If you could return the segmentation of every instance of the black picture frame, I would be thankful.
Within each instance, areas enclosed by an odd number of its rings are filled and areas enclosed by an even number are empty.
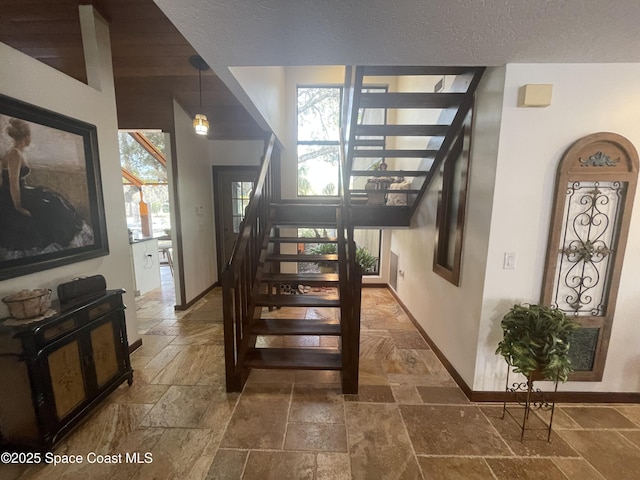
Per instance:
[[[3,280],[107,255],[109,252],[101,177],[96,126],[4,95],[0,94],[0,173],[2,180],[0,187],[0,280]],[[29,132],[29,143],[24,147],[25,130]],[[20,131],[21,145],[16,139],[16,124]],[[23,210],[16,209],[16,196],[20,205]],[[12,165],[13,177],[9,174]]]

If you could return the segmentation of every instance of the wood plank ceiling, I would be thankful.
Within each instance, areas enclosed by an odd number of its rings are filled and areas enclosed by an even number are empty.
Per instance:
[[[173,128],[172,97],[193,117],[200,107],[198,72],[189,62],[189,57],[197,53],[152,0],[0,0],[0,41],[68,75],[86,83],[86,73],[82,45],[78,8],[78,4],[93,4],[110,24],[110,29],[119,129],[160,129],[170,132]],[[239,139],[264,138],[264,133],[231,92],[210,69],[202,74],[202,97],[203,111],[211,122],[210,139]]]

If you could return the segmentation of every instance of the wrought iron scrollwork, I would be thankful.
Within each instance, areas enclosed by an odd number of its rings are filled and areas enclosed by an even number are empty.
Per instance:
[[[620,292],[624,253],[627,241],[631,240],[630,231],[631,217],[638,180],[639,162],[638,150],[626,137],[610,132],[597,132],[578,139],[564,153],[558,165],[542,287],[541,304],[553,306],[573,318],[582,325],[570,338],[570,356],[576,372],[568,379],[578,381],[602,381],[614,319],[613,314]]]
[[[571,182],[567,190],[567,204],[561,247],[559,251],[559,266],[554,298],[554,305],[561,310],[579,315],[603,315],[606,308],[606,284],[609,277],[609,268],[613,263],[611,259],[615,252],[610,246],[615,243],[620,205],[624,195],[625,184],[621,182],[576,182]]]
[[[612,160],[609,156],[604,154],[604,153],[600,151],[590,156],[587,160],[579,159],[580,164],[585,167],[588,166],[604,167],[605,166],[616,166],[619,161],[619,159]]]
[[[527,377],[525,382],[515,382],[510,385],[509,381],[511,370],[511,366],[507,364],[507,372],[505,388],[505,399],[503,403],[503,409],[501,418],[504,420],[507,414],[521,427],[520,441],[523,441],[525,432],[531,412],[536,410],[550,413],[548,422],[545,429],[547,434],[547,442],[551,440],[552,427],[555,408],[555,401],[547,395],[552,392],[544,392],[540,389],[534,387],[534,381],[533,376]],[[511,407],[507,407],[507,401],[515,401],[519,406],[513,409],[522,411],[521,421],[517,419]],[[558,381],[555,381],[554,394],[557,393]]]
[[[533,385],[529,390],[529,382],[514,382],[511,387],[506,387],[506,393],[515,393],[515,401],[522,406],[527,406],[527,401],[530,410],[541,410],[545,411],[551,409],[553,402],[549,400],[545,392],[538,388],[533,388]]]

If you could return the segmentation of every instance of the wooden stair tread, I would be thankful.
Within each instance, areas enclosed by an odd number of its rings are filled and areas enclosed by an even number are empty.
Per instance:
[[[415,76],[430,75],[434,76],[451,75],[458,75],[463,74],[477,70],[477,67],[438,66],[363,66],[363,76]]]
[[[288,225],[311,226],[324,226],[336,224],[336,209],[338,208],[336,204],[290,203],[271,204],[271,216],[273,225]]]
[[[338,274],[334,273],[268,273],[263,275],[262,282],[287,283],[296,283],[306,285],[331,284],[337,283],[339,279]]]
[[[383,139],[362,139],[356,138],[354,141],[354,147],[379,147],[384,148],[385,146],[385,140]]]
[[[256,301],[256,306],[273,307],[340,307],[340,300],[334,295],[293,294],[287,295],[274,295],[262,294],[257,296]]]
[[[254,368],[293,369],[334,370],[342,370],[342,364],[341,355],[338,349],[315,349],[277,348],[256,348],[250,350],[247,355],[245,364],[249,367]]]
[[[335,220],[331,221],[320,221],[297,219],[291,219],[291,220],[275,218],[272,222],[272,226],[275,227],[281,226],[288,227],[296,227],[303,228],[308,227],[312,228],[315,227],[330,228],[336,229],[336,224]]]
[[[338,255],[336,254],[309,255],[305,254],[268,254],[266,257],[266,261],[277,262],[324,262],[329,261],[333,262],[338,260]]]
[[[408,109],[413,108],[443,108],[458,107],[467,97],[467,93],[419,93],[394,92],[390,93],[361,93],[359,99],[359,108],[404,108]]]
[[[309,207],[314,208],[326,209],[327,208],[334,209],[340,206],[340,202],[332,200],[328,196],[327,199],[317,200],[316,199],[310,200],[299,199],[295,200],[273,200],[270,204],[270,208],[274,209],[283,208],[287,209],[300,207],[305,208]]]
[[[397,170],[352,170],[350,173],[351,176],[367,176],[371,177],[396,176],[412,177],[421,176],[425,176],[429,174],[429,171],[425,171],[423,170],[419,171]]]
[[[380,228],[391,227],[400,228],[405,227],[409,227],[411,222],[411,206],[405,206],[369,205],[352,204],[353,216],[353,221],[355,226],[364,227],[376,227]],[[393,191],[397,193],[401,191]]]
[[[406,149],[354,149],[353,153],[353,157],[364,158],[425,158],[434,157],[438,152],[438,150],[428,149],[429,150]]]
[[[308,335],[339,336],[341,333],[341,327],[337,320],[313,319],[259,319],[252,323],[250,329],[252,334],[261,335]]]
[[[449,125],[438,125],[420,124],[416,125],[406,124],[389,124],[385,125],[356,125],[356,135],[359,136],[442,136],[446,135],[449,129]]]
[[[354,193],[387,193],[410,194],[418,194],[421,190],[412,189],[408,190],[403,190],[381,189],[369,190],[363,189],[350,189],[349,192]],[[380,206],[386,206],[385,204]]]
[[[270,237],[269,241],[275,243],[337,243],[338,239],[335,237]]]

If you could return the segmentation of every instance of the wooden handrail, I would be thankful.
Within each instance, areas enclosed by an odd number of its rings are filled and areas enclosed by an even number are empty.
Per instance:
[[[239,263],[238,257],[241,253],[251,237],[251,231],[253,224],[253,220],[258,217],[262,210],[260,207],[261,201],[263,204],[263,197],[266,197],[270,190],[264,187],[270,177],[270,173],[271,159],[275,143],[275,136],[272,134],[266,144],[264,153],[262,159],[262,163],[260,171],[248,205],[245,211],[245,216],[239,232],[238,239],[235,243],[230,256],[230,260],[228,261],[227,268],[231,268]]]
[[[339,268],[341,308],[342,348],[343,366],[342,379],[343,393],[357,393],[358,388],[360,322],[362,271],[360,267],[356,262],[356,245],[354,239],[354,232],[351,209],[350,190],[349,186],[351,165],[349,161],[352,157],[353,144],[349,142],[352,130],[355,126],[357,121],[357,111],[354,118],[353,106],[361,86],[362,80],[356,74],[356,68],[347,66],[345,70],[345,82],[343,100],[342,124],[340,140],[341,195],[342,201],[337,213],[338,254],[340,259]]]

